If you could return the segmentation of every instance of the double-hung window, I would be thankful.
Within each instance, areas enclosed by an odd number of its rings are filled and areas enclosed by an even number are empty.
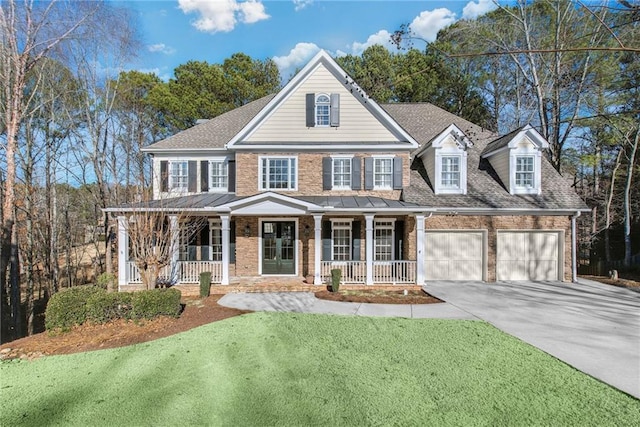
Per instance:
[[[224,159],[215,159],[209,161],[209,191],[226,191],[228,187],[228,162]]]
[[[374,189],[391,189],[393,181],[393,158],[373,158],[374,168],[373,172],[374,184]]]
[[[294,157],[264,157],[260,159],[260,190],[297,190],[297,159]]]
[[[375,222],[374,233],[374,253],[376,261],[389,261],[393,260],[394,223],[392,220],[380,220]]]
[[[316,126],[329,126],[330,122],[330,110],[331,104],[330,97],[324,94],[320,94],[316,96],[315,107],[315,122]]]
[[[211,221],[210,224],[210,261],[222,261],[222,236],[221,221]]]
[[[332,221],[332,260],[337,261],[347,261],[351,260],[352,225],[352,221]]]
[[[535,186],[534,176],[534,172],[535,164],[533,156],[516,156],[516,162],[515,181],[516,187],[529,189]]]
[[[441,158],[441,184],[443,188],[455,189],[460,188],[460,156],[447,156]]]
[[[332,158],[333,184],[333,189],[341,190],[342,189],[351,189],[352,159],[350,158]]]
[[[170,161],[169,187],[170,189],[181,190],[186,190],[188,187],[188,161]]]

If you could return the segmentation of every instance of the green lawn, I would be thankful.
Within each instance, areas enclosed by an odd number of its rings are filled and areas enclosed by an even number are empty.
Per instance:
[[[200,327],[191,331],[138,346],[65,356],[46,357],[33,362],[9,361],[0,363],[0,425],[234,425],[487,425],[574,425],[579,426],[636,425],[640,419],[640,402],[481,322],[463,321],[395,319],[273,313],[254,313]]]

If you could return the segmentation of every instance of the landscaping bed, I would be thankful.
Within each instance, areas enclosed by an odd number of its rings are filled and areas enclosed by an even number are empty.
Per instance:
[[[334,301],[364,303],[391,304],[425,304],[442,303],[443,301],[421,290],[406,290],[406,296],[404,289],[385,290],[367,289],[343,289],[337,292],[333,292],[326,290],[315,292],[315,296],[320,299]]]

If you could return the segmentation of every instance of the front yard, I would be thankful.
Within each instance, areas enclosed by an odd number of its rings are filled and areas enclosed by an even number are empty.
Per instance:
[[[253,313],[213,323],[162,339],[117,349],[42,358],[34,361],[1,361],[0,366],[1,425],[385,425],[635,425],[640,417],[640,402],[481,322],[352,317],[279,313]]]

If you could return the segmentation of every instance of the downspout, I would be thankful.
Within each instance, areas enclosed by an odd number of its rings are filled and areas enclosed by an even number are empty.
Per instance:
[[[577,231],[576,223],[576,219],[581,216],[581,211],[577,211],[571,218],[571,230],[572,238],[571,242],[572,262],[572,282],[577,284],[577,242],[576,229]]]

